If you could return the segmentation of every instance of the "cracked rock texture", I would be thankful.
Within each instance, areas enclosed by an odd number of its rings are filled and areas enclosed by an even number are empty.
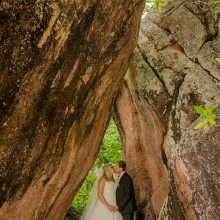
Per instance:
[[[121,135],[129,172],[134,180],[136,191],[138,206],[145,219],[188,220],[206,219],[218,220],[220,215],[220,162],[219,158],[220,150],[220,65],[215,61],[215,57],[220,57],[220,19],[213,6],[204,1],[169,1],[160,13],[154,12],[148,14],[142,21],[138,44],[133,54],[129,69],[120,87],[116,101],[114,105],[113,114]],[[208,125],[204,129],[194,130],[194,126],[204,119],[194,112],[194,105],[210,106],[215,103],[217,107],[214,113],[217,117],[217,126]]]
[[[128,62],[137,42],[141,14],[144,6],[144,0],[116,0],[112,1],[102,0],[77,1],[61,0],[50,1],[2,0],[0,4],[0,104],[0,219],[33,220],[59,220],[63,218],[83,180],[87,174],[95,159],[110,116],[110,109],[119,83],[122,79],[128,67]]]

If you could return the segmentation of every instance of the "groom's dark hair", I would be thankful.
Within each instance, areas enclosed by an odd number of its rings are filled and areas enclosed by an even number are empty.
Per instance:
[[[121,160],[121,161],[118,162],[118,167],[119,165],[120,169],[121,167],[124,172],[126,168],[126,163],[125,162]]]

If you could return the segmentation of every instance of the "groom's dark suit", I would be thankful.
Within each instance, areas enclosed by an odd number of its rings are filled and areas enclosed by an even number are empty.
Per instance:
[[[116,201],[118,208],[119,206],[119,211],[122,215],[124,220],[133,220],[133,212],[137,210],[136,202],[135,198],[134,189],[133,183],[130,176],[125,172],[119,181],[116,192]]]

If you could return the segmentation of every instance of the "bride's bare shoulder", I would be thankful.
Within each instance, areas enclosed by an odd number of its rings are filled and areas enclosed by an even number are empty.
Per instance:
[[[98,186],[99,184],[99,188],[103,189],[105,185],[105,184],[107,181],[103,176],[99,181]]]
[[[107,182],[107,179],[105,177],[101,177],[101,180],[100,178],[99,183],[103,183]]]

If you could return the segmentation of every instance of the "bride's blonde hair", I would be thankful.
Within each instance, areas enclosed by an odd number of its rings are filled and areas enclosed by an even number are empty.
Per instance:
[[[108,181],[116,182],[115,181],[115,179],[114,181],[113,175],[111,171],[111,168],[113,168],[112,164],[107,164],[103,166],[103,177]]]

